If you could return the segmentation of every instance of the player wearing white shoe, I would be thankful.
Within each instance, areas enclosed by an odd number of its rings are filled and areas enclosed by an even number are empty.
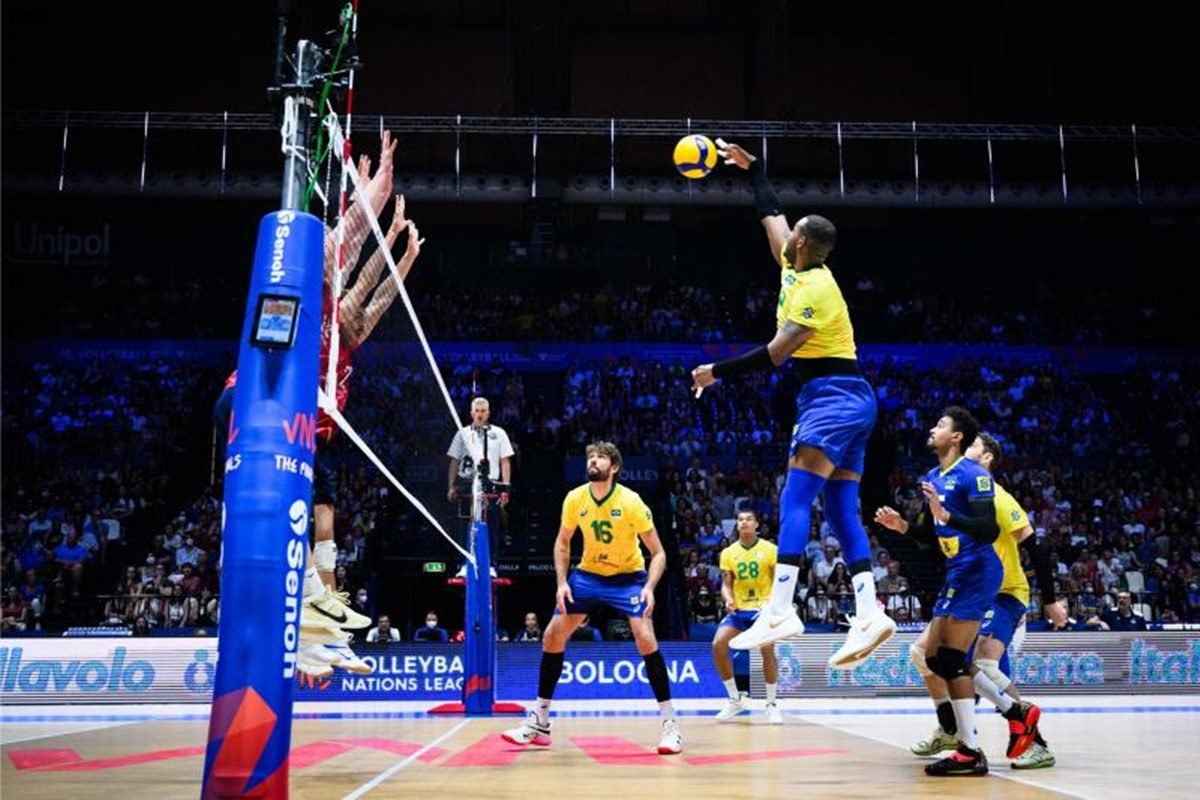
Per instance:
[[[774,544],[758,537],[759,519],[755,510],[743,510],[736,517],[738,540],[721,551],[719,563],[722,577],[721,595],[727,613],[720,623],[712,643],[714,664],[728,693],[728,703],[715,715],[718,721],[730,720],[744,709],[744,702],[735,682],[728,644],[735,635],[748,629],[771,591],[774,575],[777,548]],[[770,724],[782,724],[783,718],[776,701],[778,667],[773,643],[762,646],[763,670],[766,686],[766,715]]]
[[[512,744],[549,746],[551,742],[550,704],[563,667],[566,642],[595,608],[604,605],[626,615],[663,720],[658,753],[676,754],[682,751],[682,740],[671,701],[669,676],[653,630],[654,590],[665,569],[666,556],[653,523],[652,513],[637,493],[615,482],[623,461],[617,447],[610,442],[595,442],[587,447],[587,483],[569,492],[563,504],[560,527],[553,551],[558,584],[555,615],[544,632],[537,704],[522,725],[504,732],[501,737]],[[568,575],[571,541],[577,529],[583,530],[583,556],[577,568]],[[648,573],[639,540],[651,554]]]
[[[812,504],[818,494],[823,496],[826,517],[842,547],[854,588],[856,612],[845,644],[827,661],[832,669],[851,669],[892,636],[897,626],[880,608],[870,561],[869,541],[859,513],[859,489],[867,447],[877,414],[875,394],[859,368],[852,324],[845,300],[830,269],[824,263],[833,250],[837,233],[832,221],[816,215],[805,216],[790,228],[760,161],[739,146],[718,140],[721,157],[750,173],[757,213],[768,237],[771,253],[781,268],[781,288],[776,314],[776,335],[767,345],[726,361],[698,366],[691,374],[697,396],[717,380],[772,369],[791,359],[804,384],[796,399],[797,416],[790,444],[789,472],[780,497],[780,526],[777,567],[771,595],[752,627],[729,642],[736,649],[755,648],[803,632],[803,625],[792,606],[804,547],[808,539]]]
[[[1052,765],[1053,758],[1039,732],[1040,709],[1024,701],[1001,666],[1009,645],[1017,648],[1024,633],[1024,610],[1028,602],[1030,587],[1018,554],[1018,545],[1026,549],[1037,574],[1045,616],[1058,628],[1066,623],[1066,611],[1055,598],[1052,567],[1034,536],[1026,513],[1012,496],[998,483],[994,483],[996,520],[1000,532],[994,547],[1001,561],[1003,572],[1001,587],[993,606],[986,614],[973,649],[970,670],[977,693],[992,702],[1009,720],[1010,740],[1007,752],[1016,769],[1035,767],[1021,765],[1037,762],[1039,767]],[[930,646],[931,630],[928,626],[910,648],[910,654],[927,687],[936,708],[939,724],[931,735],[913,744],[909,749],[917,756],[931,756],[957,747],[957,727],[945,681],[933,673],[925,663]],[[986,432],[980,432],[964,455],[991,473],[1003,457],[999,441]],[[1033,748],[1039,748],[1036,759],[1025,755]],[[906,533],[909,527],[904,524],[898,532]]]
[[[926,503],[921,514],[922,527],[935,537],[948,563],[944,585],[934,608],[932,621],[926,630],[925,668],[945,682],[957,731],[958,747],[952,755],[924,768],[930,776],[985,776],[989,768],[975,727],[974,688],[967,651],[976,639],[981,624],[1002,586],[1003,567],[994,545],[1001,532],[997,520],[994,483],[988,471],[964,455],[979,433],[979,422],[964,408],[953,406],[944,410],[930,433],[928,444],[939,463],[925,475],[921,484]],[[896,532],[908,531],[910,525],[894,510],[884,506],[876,512],[875,521]]]

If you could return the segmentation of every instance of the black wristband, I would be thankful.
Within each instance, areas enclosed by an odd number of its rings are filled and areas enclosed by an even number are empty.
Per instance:
[[[768,217],[778,216],[783,214],[780,201],[772,187],[760,159],[751,163],[749,170],[751,186],[754,193],[755,207],[757,215],[760,219]]]
[[[723,361],[714,364],[712,370],[714,377],[718,379],[737,376],[753,372],[764,371],[774,368],[767,346],[761,346],[739,356]]]

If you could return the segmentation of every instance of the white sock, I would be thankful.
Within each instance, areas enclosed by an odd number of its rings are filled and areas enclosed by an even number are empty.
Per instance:
[[[321,580],[318,571],[315,567],[309,567],[305,573],[303,593],[303,599],[306,603],[321,599],[326,594],[326,586]]]
[[[675,714],[672,703],[670,700],[664,701],[658,703],[660,711],[660,715],[662,718],[667,720],[674,719]]]
[[[776,703],[777,693],[777,683],[765,683],[766,693],[766,700],[768,704],[772,704]]]
[[[937,697],[932,698],[932,701],[935,707],[935,709],[940,708],[941,704],[951,701],[948,695],[947,696]]]
[[[973,750],[979,750],[977,730],[975,726],[975,707],[973,698],[966,699],[952,699],[952,704],[958,728],[957,738],[963,745]]]
[[[799,565],[777,564],[775,568],[775,577],[768,606],[773,614],[782,615],[793,611],[792,605],[796,590],[799,573]]]
[[[1001,712],[1006,712],[1013,706],[1014,702],[1010,696],[1004,695],[989,677],[981,671],[972,676],[976,691],[983,697],[990,701],[999,708]]]
[[[723,683],[730,699],[736,701],[740,699],[740,694],[736,683],[736,679],[731,677],[731,678],[723,681]]]
[[[549,725],[549,712],[552,700],[539,697],[537,701],[536,713],[540,724],[545,725]]]
[[[852,581],[855,595],[856,617],[861,620],[870,618],[880,611],[876,595],[876,584],[874,574],[868,570],[852,576]]]

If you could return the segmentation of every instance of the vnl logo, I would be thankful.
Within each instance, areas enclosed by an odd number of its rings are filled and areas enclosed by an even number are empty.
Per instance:
[[[144,692],[151,688],[155,679],[155,670],[147,660],[137,660],[126,663],[128,651],[124,646],[115,648],[108,662],[52,659],[23,660],[24,649],[20,647],[0,648],[0,687],[6,692],[44,692],[69,693],[78,691],[90,693],[109,692]]]
[[[290,528],[294,535],[286,544],[286,561],[288,568],[285,579],[284,638],[284,646],[282,674],[285,679],[294,679],[297,655],[298,627],[300,611],[300,587],[301,573],[304,567],[306,554],[308,519],[308,507],[305,501],[297,499],[291,506],[288,513]]]

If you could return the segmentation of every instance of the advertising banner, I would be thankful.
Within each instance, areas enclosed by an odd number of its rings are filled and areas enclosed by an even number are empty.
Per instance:
[[[210,702],[217,656],[215,639],[130,638],[0,639],[0,704]],[[1030,633],[1014,661],[1018,685],[1043,693],[1119,694],[1140,693],[1200,693],[1200,632],[1109,633]],[[464,669],[462,644],[355,644],[356,651],[377,670],[367,677],[341,671],[317,681],[299,675],[294,696],[297,701],[453,701],[461,699]],[[778,643],[780,697],[919,696],[925,691],[906,650],[917,634],[899,633],[875,655],[850,673],[827,670],[826,659],[842,644],[840,635],[813,634]],[[643,699],[652,697],[641,660],[631,642],[574,643],[569,644],[556,699]],[[675,698],[721,698],[725,693],[712,665],[708,642],[662,642],[661,647]],[[537,644],[497,643],[497,698],[522,702],[536,696],[541,649]],[[751,656],[751,685],[755,696],[762,697],[761,657],[756,650]]]

